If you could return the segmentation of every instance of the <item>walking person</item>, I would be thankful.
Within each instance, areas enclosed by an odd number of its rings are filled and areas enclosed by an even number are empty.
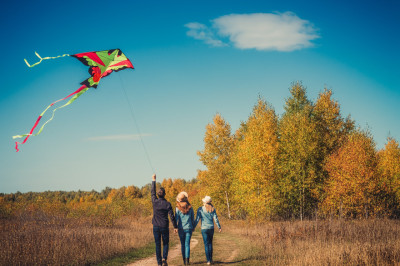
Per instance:
[[[156,194],[156,177],[155,173],[152,177],[151,196],[153,208],[153,216],[152,220],[153,228],[153,233],[155,241],[156,247],[156,252],[157,262],[159,266],[168,266],[167,262],[169,243],[169,225],[168,214],[175,229],[174,230],[175,234],[177,231],[177,226],[172,207],[170,203],[165,198],[165,189],[161,187]],[[163,254],[161,257],[161,238],[163,243]]]
[[[176,199],[177,203],[175,215],[178,227],[178,232],[181,244],[181,249],[184,265],[189,265],[190,255],[190,242],[192,234],[194,227],[194,212],[192,207],[188,200],[188,194],[183,191],[178,194]]]
[[[212,206],[212,201],[210,196],[206,196],[202,200],[204,205],[198,209],[197,212],[196,219],[194,225],[195,229],[200,219],[201,219],[201,231],[205,248],[205,253],[208,265],[213,264],[213,247],[212,243],[214,234],[214,220],[220,232],[222,231],[217,215],[216,211],[213,205]]]

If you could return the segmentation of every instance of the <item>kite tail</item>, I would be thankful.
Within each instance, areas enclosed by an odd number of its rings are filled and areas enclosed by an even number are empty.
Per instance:
[[[31,65],[28,63],[26,59],[24,59],[25,63],[29,66],[27,67],[33,67],[41,63],[42,61],[43,60],[52,59],[61,58],[59,57],[71,56],[68,54],[64,54],[59,56],[53,57],[46,57],[42,58],[37,52],[35,52],[36,56],[40,59],[40,61],[35,63],[36,64]]]
[[[51,121],[54,117],[55,111],[68,105],[72,103],[73,102],[84,93],[89,89],[86,85],[83,85],[77,90],[66,97],[58,100],[50,104],[40,115],[36,121],[36,122],[28,134],[18,135],[12,137],[13,139],[26,137],[25,138],[22,143],[18,142],[16,142],[16,146],[15,148],[18,153],[19,150],[18,145],[22,145],[23,144],[27,141],[30,136],[36,136],[40,134],[47,123]],[[44,123],[36,134],[32,135],[32,133],[37,126],[39,122],[48,109],[53,106],[56,102],[62,101],[70,97],[73,96],[67,103],[53,110],[53,112],[51,118],[49,119]]]

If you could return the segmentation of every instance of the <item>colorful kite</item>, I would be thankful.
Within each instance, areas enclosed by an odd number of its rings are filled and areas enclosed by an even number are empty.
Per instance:
[[[74,101],[91,87],[97,88],[101,78],[105,77],[114,71],[116,72],[128,68],[134,68],[129,59],[124,55],[120,49],[109,50],[94,52],[89,52],[71,55],[65,54],[61,56],[53,57],[46,57],[42,58],[36,51],[35,53],[41,61],[31,65],[25,60],[26,64],[30,67],[40,64],[42,60],[59,58],[60,57],[71,56],[76,58],[89,67],[89,73],[91,77],[81,83],[82,86],[77,90],[69,95],[52,103],[41,113],[36,122],[28,134],[19,135],[13,136],[13,139],[21,138],[25,137],[22,143],[16,142],[16,151],[19,152],[18,145],[20,144],[24,144],[30,136],[36,136],[41,133],[45,125],[53,119],[55,111],[68,105]],[[51,106],[58,102],[64,100],[72,96],[73,96],[68,102],[61,106],[54,109],[51,118],[43,124],[36,134],[32,134],[42,117]]]

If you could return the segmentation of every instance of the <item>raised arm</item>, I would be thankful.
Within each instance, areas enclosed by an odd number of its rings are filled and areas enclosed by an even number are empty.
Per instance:
[[[153,203],[157,198],[156,193],[156,174],[153,174],[152,179],[151,194],[151,198]]]

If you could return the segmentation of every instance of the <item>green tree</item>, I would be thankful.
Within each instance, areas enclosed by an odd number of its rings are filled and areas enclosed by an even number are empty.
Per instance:
[[[279,123],[280,142],[279,157],[279,173],[280,177],[277,181],[281,200],[281,207],[282,215],[287,216],[294,215],[298,217],[302,220],[305,215],[311,215],[317,207],[318,201],[318,188],[321,182],[318,170],[319,147],[319,137],[316,120],[313,111],[313,105],[306,95],[306,89],[299,83],[294,83],[290,89],[291,96],[286,100],[285,111]]]

